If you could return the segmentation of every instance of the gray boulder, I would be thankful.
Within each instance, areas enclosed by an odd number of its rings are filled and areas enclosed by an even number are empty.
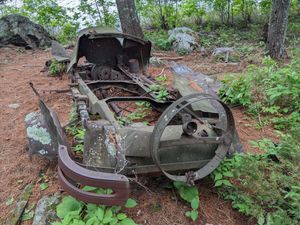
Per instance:
[[[5,16],[0,19],[0,44],[5,45],[10,44],[32,48],[45,47],[51,45],[51,37],[49,33],[41,26],[32,22],[26,17],[22,16],[18,14],[12,14]]]
[[[180,53],[189,53],[199,48],[200,47],[198,43],[199,43],[199,38],[198,34],[191,29],[187,27],[180,27],[169,31],[168,34],[169,35],[168,42],[170,42],[172,45],[172,49]]]

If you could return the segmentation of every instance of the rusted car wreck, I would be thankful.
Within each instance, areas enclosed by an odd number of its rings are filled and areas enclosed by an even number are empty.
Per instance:
[[[172,88],[167,89],[168,95],[163,98],[158,97],[159,93],[155,87],[155,79],[146,75],[151,52],[151,43],[133,36],[121,33],[111,29],[90,28],[80,32],[73,54],[70,60],[61,49],[60,60],[69,60],[68,70],[72,80],[70,87],[80,120],[86,131],[84,142],[84,153],[82,162],[76,161],[55,112],[50,109],[40,99],[40,113],[35,112],[27,115],[25,119],[31,154],[38,154],[51,158],[58,157],[58,174],[61,185],[66,192],[79,199],[87,202],[110,205],[123,204],[129,195],[129,181],[127,177],[133,174],[145,174],[162,173],[170,179],[176,181],[182,181],[192,185],[196,181],[210,174],[220,163],[228,153],[233,141],[235,133],[234,119],[230,110],[226,105],[216,98],[206,93],[199,93],[193,89],[184,86],[183,78],[177,77]],[[149,108],[155,112],[156,120],[149,123],[133,122],[120,124],[118,118],[128,112],[137,103],[148,104]],[[101,195],[81,190],[78,184],[112,189],[113,193],[109,195]],[[79,63],[83,57],[86,63]],[[98,119],[94,119],[94,115],[98,115]]]

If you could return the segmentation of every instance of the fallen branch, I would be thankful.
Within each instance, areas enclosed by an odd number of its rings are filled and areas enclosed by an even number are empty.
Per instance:
[[[22,65],[22,67],[43,67],[43,65]]]
[[[173,60],[174,61],[181,60],[185,57],[162,57],[157,59],[162,60]]]
[[[49,90],[43,90],[43,93],[47,92],[51,93],[55,92],[56,93],[64,93],[72,91],[69,89],[51,89]]]

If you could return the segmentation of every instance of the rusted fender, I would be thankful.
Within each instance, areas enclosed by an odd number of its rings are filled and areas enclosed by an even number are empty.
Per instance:
[[[69,194],[74,197],[84,202],[111,206],[116,205],[124,205],[129,196],[130,189],[129,185],[129,181],[126,176],[118,174],[111,173],[107,173],[96,171],[90,170],[76,164],[70,157],[66,146],[60,145],[58,152],[58,173],[59,181],[64,190]],[[78,183],[90,186],[102,188],[109,188],[113,190],[113,194],[107,195],[103,195],[84,191],[75,186]]]

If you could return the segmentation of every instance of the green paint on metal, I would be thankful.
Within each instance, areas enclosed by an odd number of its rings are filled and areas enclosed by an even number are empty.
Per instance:
[[[27,131],[28,137],[34,139],[32,140],[38,141],[43,144],[46,145],[51,143],[51,137],[49,133],[46,128],[40,127],[36,126],[38,125],[34,125],[32,126],[27,128]]]

